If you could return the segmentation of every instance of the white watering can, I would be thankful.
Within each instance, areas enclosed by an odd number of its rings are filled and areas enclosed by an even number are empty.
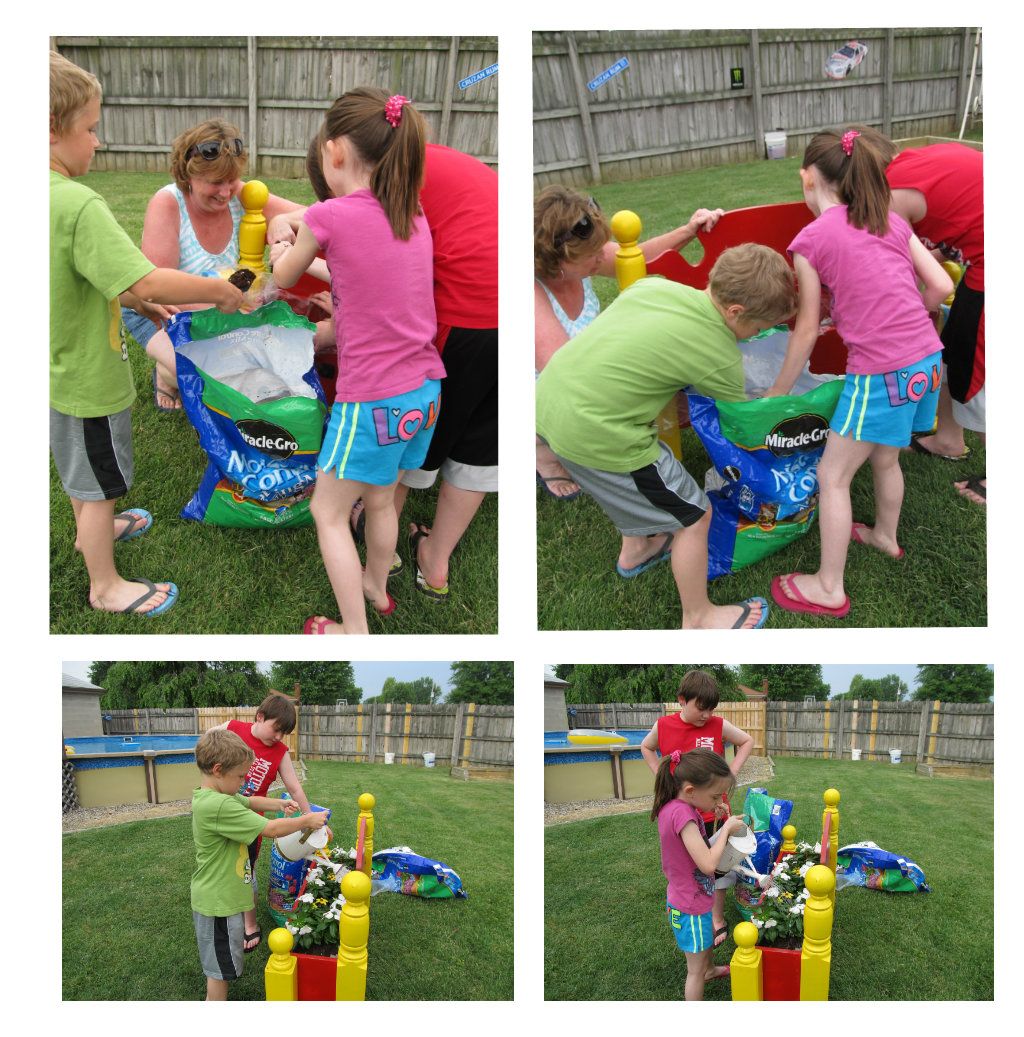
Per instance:
[[[758,849],[755,835],[745,824],[744,828],[730,836],[720,859],[717,870],[721,872],[740,870],[745,860]],[[708,841],[713,846],[722,835],[724,828],[720,828]]]
[[[314,857],[325,848],[330,838],[326,825],[318,829],[305,829],[275,838],[274,844],[279,854],[287,860],[293,862]]]

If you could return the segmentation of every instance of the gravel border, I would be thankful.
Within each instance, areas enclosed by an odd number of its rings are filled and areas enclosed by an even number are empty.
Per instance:
[[[62,820],[62,832],[66,834],[98,828],[109,827],[136,821],[190,815],[192,805],[188,799],[159,804],[126,804],[114,806],[87,808],[78,808],[63,815]]]

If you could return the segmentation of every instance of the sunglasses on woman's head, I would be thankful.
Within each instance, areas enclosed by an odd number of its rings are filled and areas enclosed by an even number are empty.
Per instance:
[[[239,137],[228,140],[211,140],[195,144],[188,149],[185,156],[186,162],[194,155],[198,155],[207,161],[213,161],[218,158],[221,153],[225,151],[237,157],[241,156],[244,149],[244,143]]]
[[[555,237],[554,242],[556,248],[562,248],[572,237],[581,240],[588,240],[592,235],[596,224],[589,213],[584,215],[567,231],[563,232]],[[590,197],[587,203],[589,209],[595,213],[600,213],[600,208],[594,198]]]

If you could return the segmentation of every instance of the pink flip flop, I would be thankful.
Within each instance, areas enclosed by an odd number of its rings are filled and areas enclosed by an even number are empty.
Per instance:
[[[865,546],[874,547],[862,539],[862,530],[868,528],[866,524],[858,522],[853,522],[851,532],[851,540],[856,543]],[[895,560],[903,559],[905,552],[901,546],[897,555],[886,555]],[[886,552],[880,552],[886,554]]]
[[[782,585],[783,578],[791,579],[797,573],[790,573],[775,577],[771,584],[771,591],[773,599],[780,608],[795,613],[804,613],[835,618],[843,618],[849,613],[851,605],[848,595],[843,604],[834,608],[817,604],[809,601],[794,583],[790,582],[788,592]]]
[[[310,616],[305,620],[302,632],[307,635],[322,635],[326,634],[326,626],[335,621],[324,618],[319,618],[315,616]]]

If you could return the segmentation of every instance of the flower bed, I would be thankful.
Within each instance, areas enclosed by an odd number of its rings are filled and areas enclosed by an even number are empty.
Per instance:
[[[318,957],[323,960],[336,958],[339,944],[339,919],[345,899],[341,891],[341,881],[355,866],[355,852],[334,848],[328,853],[329,859],[339,866],[337,871],[325,864],[313,864],[308,870],[291,914],[285,921],[285,925],[294,937],[297,956],[301,958]],[[332,959],[331,999],[333,999],[333,963]],[[300,963],[300,988],[302,981],[302,969]]]
[[[750,920],[759,931],[758,945],[763,949],[772,948],[798,949],[802,946],[804,910],[809,893],[804,886],[804,877],[809,869],[820,862],[821,846],[801,842],[795,851],[781,858],[774,866],[771,873],[773,884],[764,890],[759,903],[752,908]]]

